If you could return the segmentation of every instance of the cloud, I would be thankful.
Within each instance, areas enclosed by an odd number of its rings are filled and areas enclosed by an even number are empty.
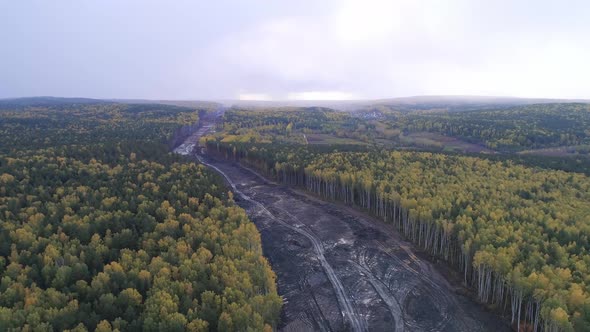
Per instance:
[[[588,40],[590,3],[583,0],[569,0],[567,4],[547,0],[497,1],[441,0],[322,0],[275,1],[257,0],[239,2],[231,0],[207,1],[180,1],[165,7],[158,1],[104,1],[71,4],[18,1],[0,3],[0,12],[14,13],[0,21],[0,37],[11,50],[3,53],[0,63],[0,97],[39,95],[172,99],[220,99],[250,97],[270,99],[320,98],[383,98],[410,95],[435,94],[481,94],[544,97],[588,97],[590,45]]]
[[[242,93],[238,94],[238,100],[249,101],[268,101],[273,99],[270,95],[262,93]]]
[[[273,84],[277,89],[270,88],[268,92],[278,99],[291,98],[301,91],[350,91],[370,98],[409,94],[415,91],[416,86],[406,84],[415,81],[406,69],[416,62],[425,62],[440,49],[457,42],[448,36],[450,30],[460,31],[460,27],[445,22],[452,21],[449,16],[460,14],[448,4],[442,5],[436,0],[422,1],[417,6],[416,1],[406,0],[393,1],[385,0],[347,0],[336,3],[326,14],[319,16],[292,16],[272,18],[252,27],[226,37],[216,47],[216,53],[222,54],[224,60],[234,70],[236,75],[257,79],[264,77],[263,82],[251,82],[264,85],[266,80],[280,84]],[[460,63],[463,56],[459,49],[441,56]],[[303,89],[295,89],[304,85]]]
[[[292,92],[287,95],[287,100],[294,100],[319,101],[317,100],[323,101],[346,100],[351,100],[360,99],[356,94],[339,91],[307,91],[305,92]]]
[[[590,73],[582,58],[590,56],[589,48],[579,41],[584,39],[583,34],[563,22],[549,22],[525,15],[535,11],[553,10],[552,6],[541,4],[533,9],[503,1],[496,4],[480,4],[468,1],[406,0],[346,0],[334,3],[329,11],[320,16],[296,16],[274,17],[223,39],[218,46],[218,51],[241,77],[254,77],[260,79],[251,83],[269,87],[265,91],[277,99],[307,98],[300,91],[312,91],[320,98],[319,91],[351,91],[360,96],[371,98],[426,94],[480,94],[559,97],[582,97],[587,94],[579,84],[582,80],[571,67],[575,67],[586,75]],[[560,38],[560,43],[542,42],[543,37],[539,33]],[[503,19],[518,29],[503,25]]]

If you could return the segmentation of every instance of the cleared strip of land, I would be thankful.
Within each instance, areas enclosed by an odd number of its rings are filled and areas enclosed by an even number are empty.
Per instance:
[[[257,174],[237,164],[211,159],[206,156],[199,156],[200,160],[223,175],[236,193],[236,201],[247,210],[261,232],[264,251],[278,277],[279,292],[285,301],[280,329],[284,331],[318,330],[331,331],[508,331],[508,326],[464,296],[455,293],[455,288],[429,263],[413,253],[411,245],[400,238],[393,228],[342,205],[325,202],[298,191],[268,182]],[[194,142],[204,130],[192,138]]]

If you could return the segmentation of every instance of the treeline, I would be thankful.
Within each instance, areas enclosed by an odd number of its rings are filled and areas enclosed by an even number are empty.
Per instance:
[[[419,146],[403,137],[409,133],[426,131],[459,138],[464,141],[486,146],[502,153],[484,155],[480,157],[495,160],[512,160],[520,164],[590,174],[590,165],[588,152],[590,147],[590,107],[586,104],[540,104],[493,110],[486,109],[458,112],[371,112],[361,111],[349,113],[336,111],[325,108],[289,108],[248,110],[232,109],[227,112],[216,139],[226,143],[240,144],[261,143],[273,143],[303,145],[307,144],[314,145],[313,134],[329,135],[338,138],[348,138],[365,143],[366,150],[377,149],[412,149],[432,152],[451,153],[446,150],[445,141],[435,146]],[[515,152],[560,146],[567,158],[555,156],[538,156],[534,154],[523,154]]]
[[[469,142],[483,144],[492,149],[507,152],[554,147],[590,144],[590,105],[578,103],[560,103],[558,104],[543,104],[529,105],[497,110],[478,110],[458,112],[411,113],[404,115],[396,115],[391,117],[389,123],[394,127],[404,131],[427,131],[460,138]]]
[[[276,325],[282,302],[276,291],[275,276],[262,254],[259,234],[242,209],[236,206],[217,175],[196,164],[169,153],[166,143],[177,127],[198,120],[197,112],[191,109],[165,106],[147,107],[112,104],[88,104],[0,111],[0,137],[3,143],[0,155],[0,330],[145,331],[270,331]]]
[[[284,153],[280,147],[262,146],[238,147],[210,142],[207,150],[222,157],[235,158],[282,182],[303,187],[326,198],[340,201],[362,208],[394,225],[408,238],[432,254],[445,260],[462,271],[465,282],[475,288],[481,301],[511,313],[513,323],[519,323],[535,330],[586,330],[590,328],[590,298],[588,294],[590,282],[590,179],[585,175],[555,171],[540,171],[507,162],[491,162],[484,159],[419,152],[340,152],[320,154],[307,154],[304,148]]]

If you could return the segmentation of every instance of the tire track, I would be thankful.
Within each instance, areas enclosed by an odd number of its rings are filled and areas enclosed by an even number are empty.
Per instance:
[[[360,263],[350,261],[364,275],[387,306],[394,321],[395,325],[395,332],[403,332],[405,328],[404,327],[403,311],[399,302],[389,291],[386,284],[385,284],[373,274],[368,265],[365,258],[365,253],[362,253],[359,258]]]
[[[436,324],[432,331],[442,331],[444,327],[448,324],[451,318],[447,311],[452,307],[460,310],[461,314],[464,314],[462,307],[458,306],[455,299],[445,292],[441,285],[438,284],[429,277],[413,268],[409,264],[392,253],[383,243],[378,241],[378,246],[381,251],[394,260],[403,268],[425,284],[425,286],[431,290],[438,297],[432,297],[432,299],[440,309],[440,313],[443,318],[441,321]],[[406,253],[410,249],[405,248]],[[410,322],[405,323],[412,326]],[[411,253],[410,257],[414,255],[410,252]],[[462,319],[461,322],[463,324]]]
[[[203,164],[215,170],[226,179],[234,191],[245,200],[257,206],[271,218],[291,230],[307,238],[312,243],[318,259],[327,276],[331,283],[340,306],[342,315],[350,322],[353,331],[368,331],[364,320],[360,318],[353,306],[351,300],[346,292],[342,283],[331,266],[326,260],[323,247],[316,237],[305,230],[291,225],[277,217],[272,213],[261,203],[251,198],[239,190],[233,181],[219,168],[203,160],[203,158],[197,154],[197,159]],[[297,218],[283,209],[276,208],[291,218],[301,224]]]
[[[318,258],[323,261],[321,266],[327,266],[333,275],[333,283],[340,293],[343,299],[346,299],[345,303],[341,303],[341,308],[344,307],[346,311],[350,313],[349,318],[353,318],[357,321],[353,323],[353,329],[356,331],[366,331],[368,328],[365,320],[360,318],[354,307],[351,305],[349,297],[348,297],[340,280],[331,267],[325,258],[324,253],[324,249],[320,242],[313,235],[301,228],[292,226],[292,225],[285,223],[281,219],[281,223],[294,230],[299,231],[308,235],[313,244],[316,249],[316,253],[319,253]],[[283,213],[298,224],[304,225],[298,218],[286,210],[278,207],[275,204],[274,208]],[[282,199],[275,203],[281,203]]]

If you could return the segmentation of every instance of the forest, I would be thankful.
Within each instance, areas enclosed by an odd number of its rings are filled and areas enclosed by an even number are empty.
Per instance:
[[[169,142],[183,131],[179,128],[194,125],[199,119],[199,111],[191,108],[159,105],[130,105],[82,100],[78,103],[49,103],[0,105],[0,269],[0,331],[271,331],[277,324],[282,302],[277,293],[275,275],[262,253],[259,233],[244,211],[236,205],[220,177],[192,160],[170,153]]]
[[[392,126],[406,132],[421,131],[437,132],[441,134],[460,138],[470,142],[482,144],[492,149],[504,152],[512,152],[525,150],[564,146],[590,145],[590,105],[578,103],[558,104],[538,104],[491,110],[475,110],[460,112],[434,112],[412,113],[401,115],[394,115],[390,117]],[[582,149],[586,154],[588,149]]]
[[[474,289],[477,299],[508,318],[519,330],[576,331],[590,331],[590,177],[586,174],[555,169],[542,161],[514,159],[508,156],[467,155],[392,148],[371,144],[367,146],[345,145],[319,146],[298,138],[316,133],[330,133],[337,138],[339,132],[357,133],[369,139],[382,135],[381,124],[361,117],[334,114],[323,116],[330,110],[313,110],[314,114],[298,123],[299,113],[310,110],[270,110],[246,111],[234,110],[227,112],[220,127],[223,131],[203,139],[208,154],[221,158],[239,161],[280,182],[301,188],[327,199],[351,205],[394,225],[405,237],[433,256],[445,261],[459,272],[464,283]],[[498,111],[481,111],[482,117],[476,118],[476,111],[457,114],[412,114],[390,125],[391,129],[407,130],[421,123],[437,124],[439,117],[444,128],[462,128],[458,133],[492,141],[504,136],[512,140],[504,145],[513,148],[528,148],[535,144],[577,144],[586,142],[590,111],[587,106],[578,104],[526,106]],[[485,132],[475,122],[477,118],[480,124],[492,127],[500,120],[507,124],[493,132]],[[531,141],[521,141],[517,136],[540,135]],[[519,118],[524,114],[522,122],[512,125],[511,118]],[[418,130],[434,130],[428,126]]]
[[[493,110],[486,109],[443,113],[435,110],[407,111],[382,111],[372,108],[350,112],[343,112],[320,107],[254,109],[232,108],[225,112],[224,122],[218,126],[221,133],[212,139],[235,145],[255,143],[277,143],[289,145],[293,150],[304,146],[311,151],[367,151],[387,149],[396,149],[434,152],[452,155],[472,155],[494,161],[511,161],[525,166],[590,174],[590,147],[589,143],[590,111],[585,104],[540,104]],[[518,147],[512,141],[510,150],[502,150],[496,145],[485,153],[469,152],[462,149],[461,140],[472,142],[476,147],[489,145],[479,133],[491,133],[506,142],[513,137],[530,137],[537,145],[526,144]],[[467,131],[478,134],[474,137],[464,137],[453,131],[438,130],[446,125],[445,119],[452,119]],[[426,131],[442,135],[429,139],[427,143],[407,139],[408,134],[416,133],[420,134]],[[571,152],[554,155],[539,155],[532,153],[518,153],[552,147]],[[459,146],[447,146],[444,142],[444,137],[458,136]],[[547,141],[547,137],[563,137],[577,137],[572,141]],[[480,130],[484,126],[490,130]]]
[[[330,134],[339,137],[354,138],[367,143],[377,144],[386,140],[398,147],[409,143],[399,140],[409,133],[430,132],[450,137],[455,137],[470,143],[480,144],[496,152],[507,153],[554,147],[566,147],[577,148],[581,154],[588,154],[590,143],[590,107],[586,104],[572,103],[555,103],[553,104],[538,104],[495,109],[481,109],[461,111],[443,111],[436,109],[429,109],[411,112],[382,109],[378,107],[348,112],[340,112],[325,108],[279,108],[260,111],[235,108],[226,113],[224,128],[228,134],[238,134],[242,136],[254,127],[259,135],[271,134],[271,138],[284,138],[288,135],[273,136],[272,134],[286,134],[296,132],[298,128],[303,134],[316,133]],[[291,141],[302,143],[298,135],[291,135]]]

